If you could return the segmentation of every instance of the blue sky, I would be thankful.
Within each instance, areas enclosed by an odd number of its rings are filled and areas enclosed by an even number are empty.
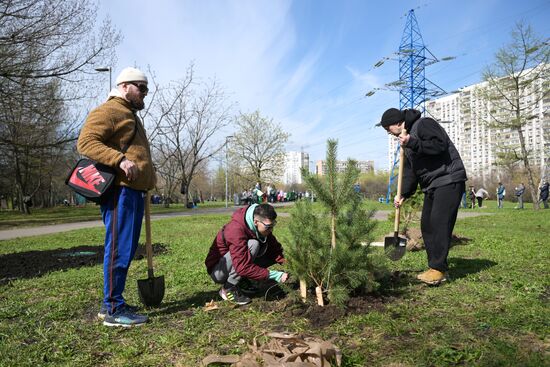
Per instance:
[[[414,10],[425,45],[438,58],[454,56],[455,60],[437,63],[426,68],[426,77],[448,91],[479,82],[483,67],[492,61],[497,50],[510,41],[510,31],[517,21],[523,20],[532,26],[536,33],[547,38],[550,34],[550,0],[421,0],[417,1],[377,0],[317,0],[280,1],[276,0],[196,0],[192,1],[160,0],[100,0],[100,17],[109,16],[125,38],[117,50],[118,63],[113,68],[113,80],[123,67],[133,65],[144,68],[149,64],[162,84],[182,78],[189,64],[194,61],[196,75],[203,78],[216,78],[237,104],[237,111],[248,112],[256,110],[280,123],[291,135],[287,150],[309,152],[312,161],[324,158],[327,138],[336,138],[339,142],[339,159],[350,157],[360,160],[374,160],[376,169],[387,169],[387,136],[383,130],[373,126],[386,108],[399,106],[398,92],[379,91],[370,97],[365,97],[366,92],[398,79],[398,63],[389,59],[381,67],[373,68],[374,64],[397,51],[405,25],[407,11]],[[220,141],[233,131],[229,130],[220,133]]]

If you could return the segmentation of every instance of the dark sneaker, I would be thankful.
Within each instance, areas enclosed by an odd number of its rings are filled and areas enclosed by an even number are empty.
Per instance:
[[[254,285],[252,281],[246,278],[243,278],[239,283],[239,287],[240,291],[246,295],[254,295],[260,292],[260,289]]]
[[[140,315],[129,311],[125,309],[117,311],[112,315],[106,315],[102,324],[106,326],[111,326],[130,327],[139,326],[144,324],[148,321],[148,317],[144,315]]]
[[[251,302],[250,298],[240,293],[240,291],[238,287],[237,286],[233,286],[233,287],[226,289],[223,286],[220,290],[219,293],[222,298],[223,299],[239,305],[245,305]]]
[[[100,320],[104,320],[106,315],[107,315],[107,307],[102,303],[99,311],[97,315],[98,319]],[[122,306],[124,309],[132,313],[134,313],[138,311],[139,309],[139,307],[126,304],[123,306]]]

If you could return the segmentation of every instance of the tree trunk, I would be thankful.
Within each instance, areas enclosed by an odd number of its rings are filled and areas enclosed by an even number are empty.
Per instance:
[[[305,303],[307,299],[307,286],[305,281],[301,279],[300,280],[300,295],[303,302]]]
[[[537,198],[537,188],[535,187],[532,170],[530,166],[528,154],[525,145],[525,139],[522,131],[520,126],[518,129],[518,135],[520,143],[520,146],[522,154],[522,159],[525,169],[527,173],[528,183],[529,190],[531,195],[534,210],[539,210],[539,204]],[[516,118],[520,119],[519,115],[519,111],[516,111]]]
[[[336,218],[335,214],[332,214],[331,217],[331,246],[333,250],[336,246]]]
[[[316,293],[317,303],[319,306],[324,306],[324,302],[323,297],[322,290],[321,286],[317,286],[315,289]]]

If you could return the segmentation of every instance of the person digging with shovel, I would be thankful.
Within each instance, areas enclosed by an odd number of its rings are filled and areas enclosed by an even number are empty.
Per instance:
[[[406,199],[414,194],[419,183],[424,195],[423,208],[421,218],[421,231],[427,254],[429,269],[416,277],[421,281],[430,285],[437,285],[447,280],[448,265],[447,260],[453,229],[456,221],[459,205],[467,178],[465,169],[459,153],[445,131],[438,122],[431,118],[422,118],[419,111],[412,109],[400,110],[393,107],[384,112],[378,126],[382,126],[388,133],[397,137],[405,155],[403,171],[401,196],[394,199],[394,204],[396,208],[400,207]]]
[[[144,211],[144,198],[146,191],[154,188],[156,179],[146,132],[142,123],[137,115],[137,111],[144,109],[144,99],[148,91],[148,80],[144,73],[137,69],[130,67],[124,69],[116,79],[117,87],[110,91],[107,101],[92,111],[88,116],[79,135],[77,146],[79,153],[105,165],[115,168],[117,172],[114,189],[101,204],[101,213],[106,230],[104,264],[104,297],[98,316],[106,326],[118,326],[129,327],[146,323],[148,317],[136,313],[136,307],[126,304],[123,293],[130,264],[137,249]],[[123,154],[123,146],[127,148]]]
[[[258,291],[249,280],[260,281],[270,279],[283,284],[288,279],[288,273],[274,270],[267,269],[270,265],[283,264],[285,260],[282,247],[272,232],[276,224],[277,215],[274,208],[268,204],[253,204],[249,206],[239,209],[234,213],[230,222],[222,227],[213,241],[205,261],[207,271],[215,283],[222,284],[219,293],[222,299],[241,305],[249,304],[252,300],[243,293],[252,294]]]

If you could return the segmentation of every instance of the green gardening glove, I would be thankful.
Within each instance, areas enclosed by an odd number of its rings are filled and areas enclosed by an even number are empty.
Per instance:
[[[284,282],[285,282],[288,276],[285,272],[272,270],[269,270],[269,276],[268,278],[275,281],[279,283]]]

